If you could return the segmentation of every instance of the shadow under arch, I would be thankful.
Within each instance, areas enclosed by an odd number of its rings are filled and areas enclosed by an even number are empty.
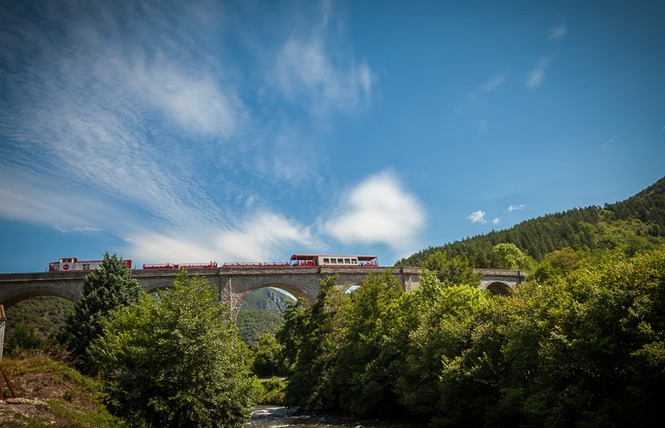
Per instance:
[[[504,296],[512,294],[512,290],[508,284],[502,282],[496,281],[491,283],[484,289],[491,291],[490,292],[495,295],[500,295]]]

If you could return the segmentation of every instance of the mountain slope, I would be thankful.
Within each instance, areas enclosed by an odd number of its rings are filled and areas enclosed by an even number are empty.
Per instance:
[[[665,243],[665,177],[642,191],[624,201],[608,204],[603,207],[591,206],[584,208],[577,208],[528,220],[502,231],[496,231],[437,247],[431,247],[396,262],[397,266],[420,266],[429,255],[438,250],[444,251],[449,257],[456,256],[466,257],[473,266],[480,268],[491,268],[498,267],[499,261],[496,254],[492,254],[492,246],[501,243],[512,243],[537,261],[542,260],[544,255],[555,250],[569,247],[575,250],[590,251],[612,249],[620,249],[630,254],[643,249],[651,249]]]

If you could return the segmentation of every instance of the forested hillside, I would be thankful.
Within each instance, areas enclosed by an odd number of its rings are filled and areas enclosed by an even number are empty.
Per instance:
[[[491,250],[496,245],[502,243],[512,243],[525,253],[537,261],[541,261],[545,255],[553,251],[567,248],[588,252],[617,249],[630,255],[639,250],[653,249],[665,242],[665,177],[625,201],[599,206],[591,206],[584,208],[577,208],[525,221],[507,230],[496,231],[437,247],[431,247],[397,262],[396,266],[422,266],[425,260],[436,251],[444,251],[448,257],[460,256],[468,259],[471,265],[478,268],[499,268],[501,263],[499,255]]]
[[[271,288],[262,288],[249,295],[245,301],[238,315],[237,324],[241,334],[241,338],[247,345],[254,345],[258,343],[261,336],[266,333],[272,334],[281,327],[284,321],[283,314],[287,306],[287,302],[292,300],[286,295],[278,291]]]

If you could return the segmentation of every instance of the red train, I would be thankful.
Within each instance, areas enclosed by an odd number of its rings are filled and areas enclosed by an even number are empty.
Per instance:
[[[171,263],[164,264],[144,264],[142,268],[148,270],[167,269],[178,269],[183,268],[187,269],[204,268],[218,268],[217,262],[211,261],[207,263],[186,263],[170,264]]]
[[[224,263],[222,267],[231,268],[254,267],[272,268],[289,267],[306,267],[323,266],[346,267],[379,267],[378,256],[368,255],[341,255],[319,254],[293,254],[288,262],[234,262]],[[102,260],[79,260],[76,258],[60,258],[59,261],[49,263],[49,271],[92,270],[99,268],[102,264]],[[187,269],[212,268],[217,268],[218,264],[213,261],[206,263],[177,263],[155,264],[144,264],[142,269],[149,270],[172,269],[178,269],[183,268]],[[124,260],[128,268],[132,270],[132,260]]]

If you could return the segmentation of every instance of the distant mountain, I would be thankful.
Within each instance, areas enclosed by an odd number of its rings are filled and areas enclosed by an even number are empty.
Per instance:
[[[249,295],[243,304],[241,310],[248,310],[253,309],[277,312],[282,315],[287,306],[287,302],[293,300],[285,294],[272,288],[262,288]]]
[[[241,337],[244,342],[250,345],[256,344],[264,333],[274,334],[280,328],[283,323],[283,313],[287,306],[287,302],[293,300],[285,294],[271,288],[263,288],[254,292],[247,297],[238,315],[237,322]]]
[[[537,261],[541,261],[544,255],[555,250],[569,247],[575,250],[590,251],[613,249],[620,249],[630,254],[640,250],[649,250],[665,243],[665,177],[642,191],[624,201],[611,204],[572,209],[564,212],[547,215],[522,222],[509,229],[492,232],[437,247],[431,247],[398,261],[396,266],[420,266],[429,255],[438,250],[444,251],[450,257],[459,255],[467,258],[475,268],[493,268],[499,266],[498,255],[492,253],[492,246],[501,243],[512,243]]]

